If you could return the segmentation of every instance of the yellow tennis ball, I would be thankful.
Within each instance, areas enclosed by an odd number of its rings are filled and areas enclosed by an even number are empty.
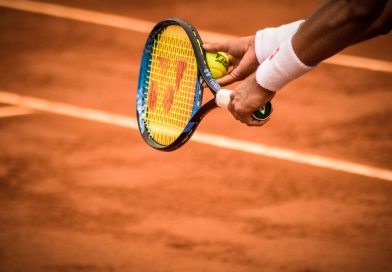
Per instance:
[[[213,52],[207,52],[206,55],[206,59],[213,78],[217,79],[222,77],[226,75],[229,67],[229,58],[227,54],[223,52],[211,53]]]

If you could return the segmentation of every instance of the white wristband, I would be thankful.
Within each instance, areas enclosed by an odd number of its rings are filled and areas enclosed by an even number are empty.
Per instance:
[[[282,42],[288,38],[293,36],[295,34],[299,27],[305,20],[300,20],[292,23],[283,25],[278,27],[271,28],[267,28],[257,31],[255,37],[255,50],[256,56],[260,64],[269,56],[273,53],[273,52]]]
[[[290,38],[285,40],[275,51],[272,55],[267,58],[258,68],[256,72],[256,80],[258,84],[267,89],[272,91],[276,91],[284,87],[288,83],[304,74],[310,70],[314,68],[306,65],[298,58],[292,46],[292,38]]]

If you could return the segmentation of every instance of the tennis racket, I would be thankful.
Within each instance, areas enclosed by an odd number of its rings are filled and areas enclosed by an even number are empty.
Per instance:
[[[212,76],[207,64],[201,38],[196,30],[186,21],[179,19],[168,19],[158,23],[153,29],[147,39],[142,56],[138,84],[136,104],[138,126],[143,139],[152,147],[162,151],[172,151],[180,147],[188,141],[202,119],[208,112],[217,107],[227,108],[232,91],[221,88]],[[253,113],[254,118],[260,120],[268,119],[272,110],[271,104],[267,103],[264,108]],[[202,105],[203,91],[203,81],[209,87],[215,98]]]

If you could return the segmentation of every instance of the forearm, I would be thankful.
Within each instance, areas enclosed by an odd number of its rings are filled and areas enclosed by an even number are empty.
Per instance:
[[[289,35],[284,39],[271,39],[269,35],[275,35],[273,31],[266,31],[268,38],[264,43],[264,36],[260,35],[261,42],[256,43],[256,50],[264,50],[269,53],[271,48],[276,47],[268,57],[260,51],[256,55],[261,63],[254,74],[248,77],[232,94],[229,109],[235,118],[249,125],[263,125],[252,118],[252,113],[274,97],[275,92],[281,89],[288,83],[304,74],[325,59],[337,53],[346,47],[362,40],[376,36],[388,31],[390,27],[384,22],[390,20],[390,13],[384,14],[386,5],[390,0],[324,0],[320,6],[308,17],[298,30],[290,27]],[[279,45],[275,46],[275,40],[279,40]]]
[[[389,0],[387,4],[386,4],[382,13],[372,25],[359,37],[351,44],[354,44],[371,39],[380,35],[385,35],[389,33],[392,29],[392,0]]]
[[[350,1],[336,0],[325,0],[301,26],[294,36],[292,42],[294,50],[300,60],[305,64],[309,66],[314,66],[325,59],[337,53],[343,49],[359,40],[366,32],[381,14],[388,0],[354,0]]]

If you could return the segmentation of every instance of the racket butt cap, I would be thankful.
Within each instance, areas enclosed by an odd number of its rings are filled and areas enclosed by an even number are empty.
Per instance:
[[[272,104],[269,102],[267,102],[264,107],[252,113],[252,117],[257,120],[262,121],[267,120],[269,118],[272,111]]]

